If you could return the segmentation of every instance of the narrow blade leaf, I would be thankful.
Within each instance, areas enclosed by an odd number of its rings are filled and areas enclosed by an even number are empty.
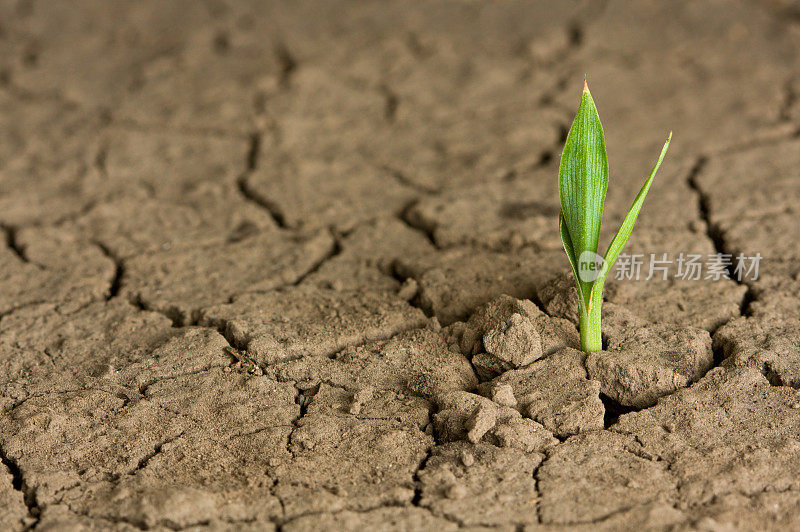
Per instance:
[[[579,279],[577,259],[574,254],[573,246],[568,231],[564,218],[563,211],[559,218],[559,228],[561,239],[572,269],[578,292],[583,296],[582,289]],[[579,302],[582,309],[584,306],[585,297],[580,297]]]
[[[590,251],[593,255],[597,252],[600,227],[608,181],[608,164],[602,128],[593,99],[585,85],[578,111],[566,140],[559,167],[559,191],[563,218],[572,246],[573,260],[580,261],[583,253]],[[587,304],[592,283],[578,279],[582,294]]]
[[[626,244],[631,234],[645,198],[649,190],[653,180],[667,152],[672,136],[671,131],[656,162],[644,184],[632,204],[621,225],[606,251],[601,271],[595,283],[595,290],[602,291],[604,281],[608,272],[613,266],[620,253]]]

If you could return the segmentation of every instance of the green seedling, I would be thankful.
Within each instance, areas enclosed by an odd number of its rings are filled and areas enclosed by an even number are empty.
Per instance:
[[[561,205],[559,225],[560,235],[575,278],[579,302],[579,324],[581,347],[587,354],[602,349],[601,320],[602,290],[607,276],[627,241],[655,175],[665,157],[672,135],[671,131],[653,168],[626,215],[603,258],[597,254],[598,242],[609,173],[603,131],[593,99],[585,82],[580,104],[577,113],[566,140],[559,167],[559,190]]]

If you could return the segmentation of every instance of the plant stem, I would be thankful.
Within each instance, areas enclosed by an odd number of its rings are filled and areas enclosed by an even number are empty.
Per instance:
[[[579,325],[581,348],[584,352],[589,353],[602,350],[601,319],[601,311],[599,301],[592,309],[590,313],[582,312],[579,313]]]

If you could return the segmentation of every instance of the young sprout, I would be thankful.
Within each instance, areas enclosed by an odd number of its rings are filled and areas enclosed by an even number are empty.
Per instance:
[[[602,349],[601,325],[601,310],[603,285],[609,272],[628,239],[653,179],[665,156],[672,136],[671,132],[663,147],[658,159],[635,199],[603,257],[597,254],[600,228],[608,180],[608,164],[602,128],[595,105],[585,80],[580,105],[566,140],[559,167],[559,190],[561,205],[559,228],[562,241],[574,274],[579,302],[579,324],[581,347],[587,354]]]

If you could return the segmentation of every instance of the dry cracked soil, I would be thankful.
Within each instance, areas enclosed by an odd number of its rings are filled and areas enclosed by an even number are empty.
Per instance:
[[[64,1],[2,0],[0,9],[0,530],[498,530],[534,532],[548,530],[791,530],[800,525],[800,8],[787,0],[485,2],[463,1]],[[557,166],[586,72],[606,130],[611,172],[602,242],[608,242],[670,129],[675,138],[626,251],[646,255],[642,272],[657,264],[648,254],[761,255],[759,277],[680,279],[678,270],[646,281],[615,279],[606,287],[604,350],[587,355],[579,350],[575,297],[558,234]]]

